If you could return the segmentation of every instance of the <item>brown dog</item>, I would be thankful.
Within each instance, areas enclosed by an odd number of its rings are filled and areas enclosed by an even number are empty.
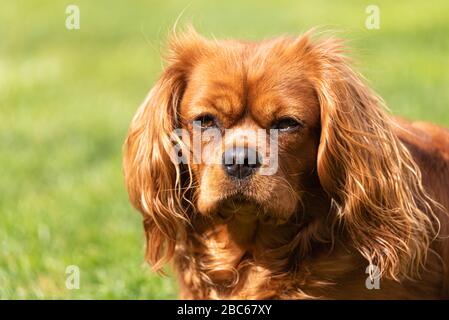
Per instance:
[[[393,118],[386,113],[382,101],[349,66],[340,42],[334,39],[312,40],[310,33],[294,39],[285,37],[259,42],[206,40],[192,30],[171,39],[168,66],[133,119],[125,145],[124,169],[131,203],[143,214],[147,245],[147,258],[157,270],[172,258],[180,280],[182,298],[338,298],[449,298],[449,227],[447,215],[449,204],[449,131],[430,124],[411,123]],[[277,132],[278,164],[274,174],[260,174],[268,154],[241,132],[270,129]],[[192,152],[192,134],[195,128],[203,132],[214,129],[222,133],[222,142],[216,143],[202,139],[200,156],[207,156],[213,162],[195,161],[190,157],[183,163],[174,162],[174,145],[179,143],[189,156]],[[256,160],[252,164],[248,159],[250,151],[255,152]],[[173,134],[175,129],[184,129],[182,136]]]

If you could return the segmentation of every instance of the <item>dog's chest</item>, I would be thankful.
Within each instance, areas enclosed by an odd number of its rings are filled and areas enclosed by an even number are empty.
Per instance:
[[[279,242],[285,242],[285,239],[272,239],[273,235],[281,235],[285,237],[288,233],[257,228],[256,226],[244,225],[235,226],[228,224],[223,224],[208,230],[200,235],[192,237],[185,248],[178,250],[178,270],[181,282],[181,289],[183,298],[241,299],[251,298],[266,299],[275,297],[280,282],[289,283],[291,263],[291,253],[287,247],[279,246]]]

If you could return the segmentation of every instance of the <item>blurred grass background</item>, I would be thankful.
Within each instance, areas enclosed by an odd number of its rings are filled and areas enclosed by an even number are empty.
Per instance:
[[[176,298],[176,283],[170,278],[162,278],[153,274],[143,263],[143,237],[140,217],[129,205],[123,183],[121,164],[121,147],[132,115],[161,71],[160,50],[168,31],[185,8],[180,24],[191,21],[200,32],[207,36],[258,39],[285,33],[299,34],[314,26],[340,30],[340,36],[347,38],[359,62],[358,68],[384,98],[394,113],[413,119],[423,119],[449,126],[449,1],[434,1],[311,1],[193,1],[50,1],[2,1],[0,14],[0,299],[31,298],[126,299]],[[81,29],[69,31],[65,27],[65,7],[70,4],[78,4],[81,14]],[[379,30],[365,29],[366,7],[371,4],[379,5],[381,21]],[[78,265],[81,271],[81,285],[79,290],[65,289],[67,265]]]

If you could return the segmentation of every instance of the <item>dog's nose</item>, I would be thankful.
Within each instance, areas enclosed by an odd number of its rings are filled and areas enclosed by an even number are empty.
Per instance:
[[[242,147],[238,147],[234,148],[227,149],[223,154],[223,165],[226,172],[229,176],[239,179],[243,179],[253,174],[261,165],[260,159],[258,154],[256,150],[252,148]]]

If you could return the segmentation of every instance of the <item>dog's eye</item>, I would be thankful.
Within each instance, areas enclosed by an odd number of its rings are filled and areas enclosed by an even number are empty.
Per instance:
[[[206,114],[196,117],[193,123],[198,126],[202,128],[202,129],[206,129],[214,127],[218,126],[217,125],[217,123],[216,118],[209,114]]]
[[[273,123],[272,127],[270,128],[275,129],[276,129],[282,132],[287,132],[295,130],[300,128],[304,126],[303,125],[302,123],[292,118],[281,118]]]

